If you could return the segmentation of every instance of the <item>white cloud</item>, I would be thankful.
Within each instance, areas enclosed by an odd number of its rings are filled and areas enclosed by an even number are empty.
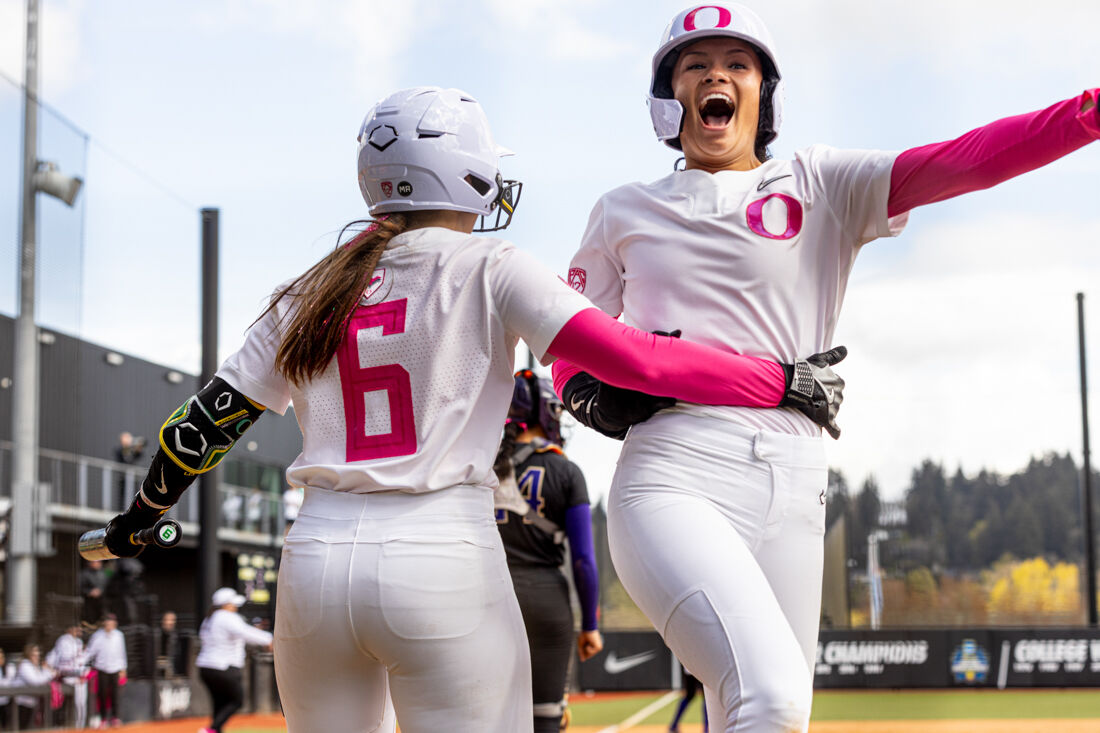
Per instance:
[[[508,0],[486,0],[490,15],[499,25],[502,33],[506,33],[514,43],[521,36],[524,46],[530,51],[538,51],[553,59],[569,63],[617,58],[634,49],[633,44],[623,38],[624,20],[632,17],[622,12],[612,14],[619,22],[606,22],[608,2],[586,2],[579,0],[533,0],[519,3]]]
[[[300,46],[301,41],[329,50],[324,61],[330,63],[347,54],[351,61],[350,76],[355,92],[368,88],[370,98],[378,97],[388,88],[407,48],[417,35],[437,24],[439,16],[420,0],[402,0],[398,2],[363,2],[359,0],[319,0],[305,4],[288,0],[227,0],[201,13],[201,22],[206,28],[247,33],[254,37],[268,35],[289,37],[288,52],[305,53],[307,57],[315,53]],[[303,65],[313,66],[313,58],[302,58]]]
[[[1081,232],[1097,231],[1100,219],[1052,223],[1036,215],[1003,214],[929,228],[913,237],[905,256],[886,265],[856,266],[836,338],[850,347],[851,356],[839,369],[849,383],[839,421],[846,435],[830,447],[830,461],[856,483],[873,472],[886,494],[897,495],[906,487],[910,470],[927,457],[970,472],[986,467],[1007,473],[1023,467],[1030,456],[1049,451],[1080,453],[1081,439],[1075,292],[1083,291],[1094,315],[1100,313],[1100,254]],[[1100,341],[1100,315],[1086,321],[1094,354]],[[891,241],[878,241],[868,247],[896,247]]]

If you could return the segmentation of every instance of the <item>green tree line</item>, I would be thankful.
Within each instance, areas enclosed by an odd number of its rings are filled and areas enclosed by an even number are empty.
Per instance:
[[[1007,554],[1017,558],[1046,557],[1073,563],[1083,559],[1083,530],[1081,488],[1083,473],[1069,454],[1051,453],[1031,459],[1026,468],[1007,476],[984,470],[971,477],[957,469],[950,476],[942,464],[927,460],[913,470],[900,507],[905,512],[884,513],[879,488],[873,477],[867,478],[858,492],[853,493],[841,472],[830,470],[826,522],[830,526],[841,516],[846,517],[850,560],[864,568],[866,564],[866,539],[869,532],[881,526],[891,531],[891,539],[882,546],[882,566],[902,572],[925,566],[936,572],[969,572],[988,567]],[[1093,490],[1100,488],[1100,475],[1093,473]]]

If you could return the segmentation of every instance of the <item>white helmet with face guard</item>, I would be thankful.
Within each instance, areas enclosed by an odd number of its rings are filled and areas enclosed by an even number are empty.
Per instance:
[[[760,95],[760,112],[757,137],[757,147],[761,148],[776,138],[780,127],[782,115],[781,77],[771,34],[758,16],[748,8],[734,4],[711,4],[694,6],[679,13],[666,28],[661,39],[661,45],[653,57],[651,85],[648,100],[651,117],[658,139],[678,150],[682,149],[679,138],[683,122],[683,107],[674,97],[671,82],[673,69],[683,47],[705,38],[723,36],[743,40],[756,47],[763,67],[763,79]]]
[[[482,226],[474,231],[494,231],[508,226],[522,186],[517,181],[503,181],[499,171],[499,157],[513,154],[493,141],[488,121],[479,103],[470,95],[460,90],[435,87],[417,87],[398,91],[379,102],[367,113],[358,135],[358,177],[360,189],[372,215],[419,210],[441,209],[473,213],[486,216],[496,212],[495,227]]]

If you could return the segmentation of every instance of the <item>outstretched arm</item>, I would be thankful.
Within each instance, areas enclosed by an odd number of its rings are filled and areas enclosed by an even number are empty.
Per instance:
[[[1100,110],[1097,105],[1100,89],[1091,89],[1079,96],[1058,103],[1043,110],[1002,119],[971,131],[956,139],[902,151],[893,164],[887,215],[894,217],[919,206],[945,200],[962,194],[987,188],[1054,161],[1100,137]]]
[[[219,377],[215,378],[171,414],[161,429],[158,449],[139,490],[126,510],[112,519],[107,528],[106,547],[117,557],[135,556],[143,548],[127,541],[132,533],[152,526],[176,503],[198,475],[214,468],[240,437],[265,410]]]

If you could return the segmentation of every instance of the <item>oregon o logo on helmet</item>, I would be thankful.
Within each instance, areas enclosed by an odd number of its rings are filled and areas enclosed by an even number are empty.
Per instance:
[[[803,209],[801,203],[796,199],[783,193],[772,193],[749,204],[746,210],[747,226],[755,233],[768,239],[783,240],[790,239],[798,235],[801,229],[803,221]],[[786,214],[786,229],[780,234],[773,233],[766,228],[764,221],[764,208],[766,203],[773,199],[777,199],[785,204]]]
[[[397,186],[397,193],[403,197],[407,197],[411,195],[413,191],[413,188],[410,182],[406,181],[400,181]]]
[[[696,17],[699,12],[704,10],[711,9],[717,11],[718,18],[716,23],[703,27],[714,28],[724,28],[729,26],[732,21],[732,15],[729,9],[716,5],[698,6],[685,16],[683,23],[684,30],[688,32],[697,30]]]

